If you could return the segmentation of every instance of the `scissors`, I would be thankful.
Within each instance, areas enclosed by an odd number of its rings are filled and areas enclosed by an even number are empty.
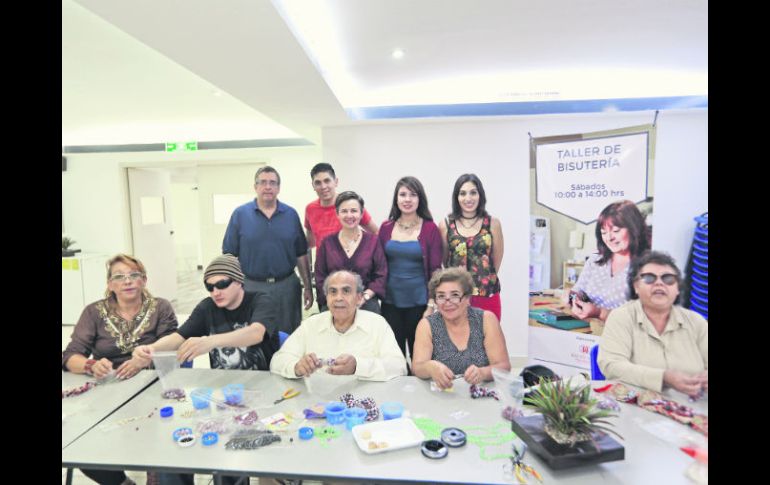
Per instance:
[[[520,484],[527,484],[526,475],[531,475],[541,483],[544,481],[541,476],[530,464],[523,462],[523,458],[526,453],[528,446],[522,440],[517,438],[512,445],[513,455],[511,459],[513,470],[516,478]]]
[[[287,399],[288,399],[292,398],[296,396],[301,392],[292,388],[289,388],[283,393],[281,398],[275,401],[274,404],[277,404]]]

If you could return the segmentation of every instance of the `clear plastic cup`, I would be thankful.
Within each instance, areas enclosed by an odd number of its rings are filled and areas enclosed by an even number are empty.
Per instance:
[[[244,384],[230,384],[223,387],[222,390],[225,400],[227,404],[234,405],[241,404],[243,399],[244,389]]]
[[[180,365],[177,359],[177,353],[174,351],[159,351],[153,353],[152,358],[153,364],[157,375],[159,379],[164,392],[169,390],[181,388],[177,378]]]
[[[194,409],[205,409],[209,408],[211,401],[211,396],[213,392],[213,388],[195,388],[190,394]]]
[[[525,391],[525,384],[522,376],[493,367],[492,372],[496,387],[501,399],[501,403],[505,407],[510,406],[518,410],[522,408]]]

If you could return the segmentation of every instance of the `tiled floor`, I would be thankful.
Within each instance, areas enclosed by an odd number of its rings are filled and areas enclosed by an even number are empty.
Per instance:
[[[177,314],[190,314],[197,304],[203,299],[209,296],[203,284],[203,270],[192,270],[194,271],[178,272],[177,283],[177,299],[172,301],[172,305]],[[180,324],[184,322],[180,318]]]

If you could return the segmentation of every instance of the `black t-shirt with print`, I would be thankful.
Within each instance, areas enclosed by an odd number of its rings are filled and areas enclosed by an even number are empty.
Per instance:
[[[269,370],[269,366],[273,353],[279,348],[279,342],[277,326],[274,320],[274,304],[272,298],[265,292],[246,292],[240,306],[233,310],[218,307],[210,297],[205,298],[195,308],[186,322],[178,328],[178,332],[184,339],[226,333],[243,328],[254,322],[262,323],[266,328],[265,337],[261,343],[247,347],[232,347],[214,348],[209,353],[211,369]]]

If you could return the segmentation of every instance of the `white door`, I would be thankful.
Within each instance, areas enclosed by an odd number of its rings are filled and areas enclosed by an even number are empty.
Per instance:
[[[148,281],[147,288],[153,295],[169,300],[174,300],[177,296],[177,284],[176,263],[170,205],[170,173],[166,170],[129,168],[128,173],[130,206],[134,256],[143,262],[146,268]]]

